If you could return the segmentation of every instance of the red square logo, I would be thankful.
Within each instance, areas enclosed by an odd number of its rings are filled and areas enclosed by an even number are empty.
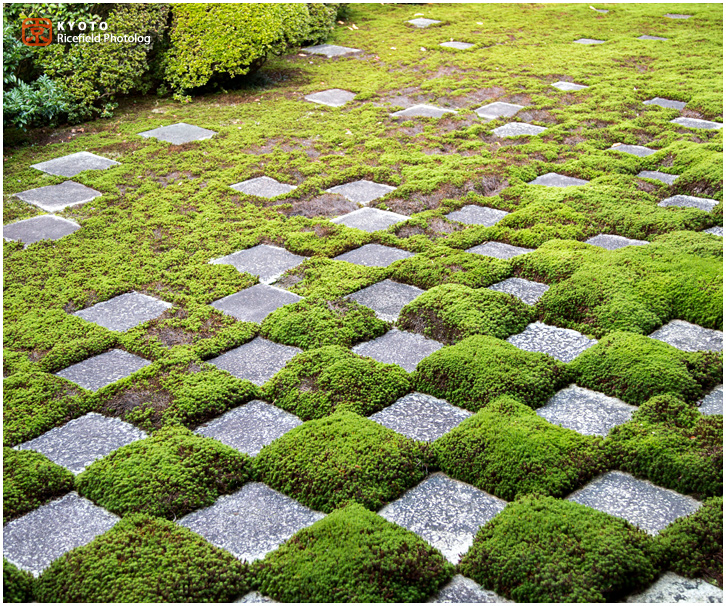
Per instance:
[[[22,41],[25,45],[38,47],[47,46],[52,43],[52,20],[45,18],[25,18],[22,23]]]

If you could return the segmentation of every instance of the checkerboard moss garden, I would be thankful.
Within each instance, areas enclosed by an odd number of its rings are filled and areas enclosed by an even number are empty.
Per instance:
[[[274,5],[81,5],[47,6],[54,20],[106,22],[120,34],[147,32],[150,45],[69,45],[32,49],[21,43],[20,16],[44,17],[37,5],[5,6],[4,195],[4,594],[6,601],[149,602],[258,600],[356,602],[446,600],[461,591],[518,601],[621,601],[665,578],[723,585],[722,122],[722,12],[717,5],[588,4]],[[582,435],[578,396],[629,412],[612,423],[602,411],[602,436]],[[395,344],[433,338],[432,353],[404,368],[351,352],[398,360]],[[261,305],[243,322],[215,307],[226,296],[244,300],[253,286]],[[385,195],[360,204],[334,192],[360,181],[379,184]],[[283,185],[274,199],[252,195],[231,186],[260,178]],[[433,398],[447,421],[433,432],[429,413],[411,414],[411,403]],[[306,97],[339,89],[348,101],[337,107],[309,102]],[[256,384],[214,366],[229,352]],[[508,116],[476,111],[493,103],[520,109]],[[108,353],[133,367],[86,364]],[[50,221],[20,222],[37,216],[68,222],[61,235]],[[545,413],[564,395],[569,407],[559,416]],[[418,105],[445,111],[390,116]],[[254,443],[254,457],[236,449]],[[241,45],[251,28],[260,35]]]

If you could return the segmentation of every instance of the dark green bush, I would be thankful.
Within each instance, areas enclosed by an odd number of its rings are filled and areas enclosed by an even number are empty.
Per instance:
[[[142,513],[169,518],[180,517],[193,510],[213,504],[220,495],[230,493],[241,486],[248,478],[249,457],[212,439],[201,437],[180,426],[167,426],[148,438],[124,446],[89,466],[77,479],[78,492],[116,514]]]
[[[379,602],[424,602],[452,577],[454,569],[440,553],[415,534],[388,521],[356,504],[351,504],[344,508],[337,510],[311,526],[300,531],[286,543],[253,567],[262,593],[282,602],[364,603]]]
[[[105,603],[132,602],[231,602],[249,589],[249,574],[247,565],[239,561],[226,551],[213,546],[193,532],[169,521],[144,515],[133,515],[119,521],[112,529],[98,537],[89,544],[71,551],[52,563],[36,582],[36,597],[39,602],[88,602]]]
[[[30,573],[19,569],[4,558],[3,559],[3,601],[6,603],[26,603],[35,601],[33,593],[35,579]]]
[[[490,522],[480,529],[469,552],[463,556],[460,566],[461,573],[501,595],[519,602],[616,602],[627,594],[648,584],[658,574],[653,562],[655,552],[651,537],[623,520],[574,502],[537,495],[522,498],[509,505]]]

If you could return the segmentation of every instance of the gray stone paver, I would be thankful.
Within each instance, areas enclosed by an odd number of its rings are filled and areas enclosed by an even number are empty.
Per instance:
[[[424,18],[415,18],[406,22],[420,28],[425,28],[435,24],[441,23],[441,21]]]
[[[298,348],[275,343],[258,336],[251,341],[208,361],[208,362],[221,370],[225,370],[237,378],[249,381],[256,385],[261,386],[276,374],[296,355],[302,351]]]
[[[194,141],[199,141],[209,139],[218,133],[214,131],[181,122],[176,124],[161,127],[147,131],[142,132],[137,134],[145,138],[153,138],[173,144],[178,145]]]
[[[391,116],[396,118],[401,117],[408,118],[413,117],[417,117],[440,118],[448,114],[456,114],[457,111],[437,107],[424,104],[418,104],[406,109],[392,113]]]
[[[668,185],[672,185],[680,175],[674,175],[657,171],[642,171],[636,176],[644,179],[651,179],[660,181]]]
[[[575,40],[574,43],[576,43],[586,45],[594,45],[606,43],[604,42],[606,41],[602,40],[586,38],[580,38],[582,39]]]
[[[578,432],[585,435],[595,435],[606,436],[613,427],[620,425],[630,420],[637,407],[629,405],[616,398],[610,397],[600,393],[574,385],[570,386],[558,392],[542,407],[536,410],[537,414],[549,422]]]
[[[340,107],[353,100],[356,95],[354,93],[340,89],[331,89],[311,94],[304,97],[307,101],[332,107]]]
[[[492,285],[488,287],[489,289],[510,294],[518,298],[528,305],[532,305],[536,304],[545,292],[549,289],[548,285],[535,282],[520,278],[510,278]]]
[[[300,530],[311,525],[325,516],[312,510],[261,483],[252,482],[245,485],[236,493],[220,497],[212,506],[191,513],[180,520],[179,524],[197,533],[214,545],[230,552],[240,560],[250,562],[260,559],[286,541]]]
[[[239,599],[234,602],[237,603],[278,603],[277,601],[264,595],[257,591],[250,591]]]
[[[671,13],[663,15],[665,16],[665,17],[673,19],[688,19],[692,17],[692,15],[678,14],[669,14]]]
[[[476,45],[464,42],[452,41],[447,42],[439,44],[443,47],[452,48],[458,50],[466,50]]]
[[[723,227],[721,226],[715,226],[710,228],[703,230],[704,233],[707,233],[715,235],[721,237],[723,237]]]
[[[232,185],[230,187],[245,194],[271,199],[288,193],[296,189],[296,186],[285,184],[266,176],[263,176],[251,179]]]
[[[16,446],[17,450],[31,450],[39,452],[55,463],[67,469],[76,475],[80,473],[93,462],[128,444],[147,437],[146,433],[121,419],[106,417],[97,413],[90,412],[80,418],[74,419],[62,426],[54,428],[39,437]]]
[[[479,117],[490,121],[501,117],[512,117],[526,106],[502,102],[494,102],[476,109],[475,112]]]
[[[468,249],[467,252],[483,255],[505,260],[534,251],[536,249],[531,249],[520,247],[498,242],[486,242]]]
[[[653,154],[657,153],[658,150],[655,150],[644,146],[634,145],[617,144],[608,149],[610,150],[628,154],[635,155],[639,157],[646,157]]]
[[[385,506],[379,513],[384,518],[417,534],[440,551],[451,563],[458,564],[459,557],[468,551],[479,528],[504,509],[506,502],[465,483],[454,480],[442,473],[434,473],[414,488],[408,491],[399,499]]]
[[[19,221],[3,226],[3,237],[7,240],[18,241],[23,243],[26,247],[33,243],[44,240],[58,240],[80,229],[80,225],[72,221],[53,215],[42,215]]]
[[[510,213],[501,210],[475,205],[467,205],[458,210],[450,213],[445,216],[449,219],[461,223],[472,225],[481,225],[489,227],[494,225]]]
[[[723,124],[717,122],[685,117],[680,117],[670,121],[671,122],[688,128],[699,129],[723,129]]]
[[[669,207],[673,206],[678,207],[688,207],[697,208],[709,212],[719,204],[717,200],[686,195],[676,195],[663,200],[657,205],[661,207]]]
[[[85,320],[116,332],[123,332],[143,323],[158,317],[168,309],[172,307],[172,304],[138,292],[132,291],[94,305],[88,308],[74,312],[73,314]]]
[[[654,583],[648,588],[630,596],[626,599],[626,603],[723,603],[723,590],[700,579],[689,579],[671,572],[666,572]]]
[[[427,601],[430,603],[510,603],[509,601],[499,596],[493,591],[484,589],[474,581],[460,574],[458,574],[434,596]]]
[[[418,441],[432,442],[445,434],[474,414],[454,406],[444,400],[422,393],[411,393],[399,399],[392,405],[369,417],[372,420],[401,434]]]
[[[609,234],[600,234],[585,241],[585,243],[600,247],[609,250],[616,250],[628,246],[638,246],[650,244],[648,241],[626,238],[621,236]]]
[[[329,58],[362,52],[361,49],[327,44],[323,44],[302,48],[301,51],[313,54],[323,55]]]
[[[582,186],[588,184],[588,180],[579,179],[551,172],[540,176],[528,183],[532,185],[539,185],[551,187],[569,187]]]
[[[587,86],[569,82],[561,81],[552,84],[552,86],[562,91],[577,91],[589,88]]]
[[[687,104],[686,102],[677,101],[658,97],[642,102],[647,105],[656,105],[664,108],[681,110],[685,108]]]
[[[609,10],[603,9],[592,9],[599,13],[604,14],[610,13],[609,12]]]
[[[113,349],[102,354],[94,356],[76,364],[70,366],[54,374],[79,385],[85,389],[95,391],[129,376],[152,363],[148,360],[119,349]]]
[[[256,456],[263,448],[289,431],[302,424],[301,420],[294,415],[260,400],[253,400],[244,405],[229,411],[217,418],[197,428],[195,433],[218,440],[226,445],[250,456]]]
[[[380,362],[390,364],[396,364],[408,372],[413,372],[420,361],[443,347],[441,343],[418,334],[393,329],[382,336],[370,341],[355,346],[352,350],[356,354],[372,358]]]
[[[398,283],[387,279],[353,293],[347,297],[373,310],[378,318],[390,322],[395,322],[404,306],[418,297],[424,291],[414,286]]]
[[[538,126],[526,123],[520,123],[514,122],[503,125],[497,128],[493,129],[492,133],[501,138],[525,136],[536,136],[547,130],[545,127]]]
[[[86,170],[104,170],[113,166],[119,165],[119,162],[93,154],[89,152],[83,151],[50,160],[32,165],[31,167],[51,175],[68,177],[72,177]]]
[[[681,320],[672,320],[651,334],[650,337],[667,343],[679,349],[690,352],[701,351],[723,351],[723,332],[716,330],[704,328],[694,324]]]
[[[723,385],[718,385],[717,387],[703,398],[699,403],[700,411],[705,415],[723,415]]]
[[[119,518],[72,491],[63,497],[46,504],[17,519],[10,522],[3,527],[3,555],[12,563],[37,577],[55,560],[72,549],[88,544],[96,537],[108,531],[118,522]]]
[[[325,190],[326,192],[341,195],[349,200],[360,204],[365,205],[394,191],[397,187],[377,183],[366,180],[358,180],[358,181],[336,186]]]
[[[300,301],[302,297],[290,292],[264,284],[257,284],[211,303],[212,307],[240,321],[260,323],[271,313],[280,307]]]
[[[397,261],[414,256],[414,253],[396,248],[377,244],[366,244],[366,245],[335,257],[334,260],[347,262],[368,267],[387,267]]]
[[[649,35],[643,35],[636,38],[639,40],[649,40],[662,41],[666,41],[669,39],[667,38]]]
[[[362,208],[342,216],[332,219],[331,222],[335,224],[341,224],[351,228],[355,228],[370,233],[377,231],[384,230],[391,226],[408,220],[409,217],[393,212],[368,207]]]
[[[701,503],[692,498],[668,489],[662,488],[644,480],[637,479],[631,475],[620,471],[609,471],[567,497],[567,499],[624,519],[652,535],[657,534],[676,519],[693,513],[701,507]]]
[[[241,272],[249,273],[254,276],[258,276],[261,282],[268,284],[275,281],[286,271],[297,266],[304,261],[306,257],[291,253],[283,248],[264,244],[260,244],[219,258],[210,260],[209,264],[227,264],[231,265]]]
[[[23,201],[38,207],[47,212],[57,212],[68,207],[86,203],[102,195],[100,192],[89,187],[71,181],[67,181],[60,184],[41,187],[17,193],[14,195]]]
[[[540,322],[530,323],[523,332],[508,338],[508,342],[525,351],[545,353],[565,363],[570,362],[586,350],[596,344],[596,340],[588,338],[576,331],[547,325]]]

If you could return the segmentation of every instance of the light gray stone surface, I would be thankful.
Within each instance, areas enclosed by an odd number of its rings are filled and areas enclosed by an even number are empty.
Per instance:
[[[451,220],[466,224],[483,225],[488,227],[494,225],[510,213],[493,208],[474,205],[467,205],[458,210],[447,214],[446,217]]]
[[[718,201],[713,199],[703,198],[686,195],[678,195],[663,199],[657,206],[664,207],[668,207],[672,206],[679,207],[688,207],[697,208],[709,212],[718,205]]]
[[[616,235],[608,234],[600,234],[585,241],[585,243],[609,250],[615,250],[629,246],[639,246],[649,244],[649,241],[631,239]]]
[[[646,157],[655,153],[658,151],[644,146],[632,145],[617,144],[608,149],[610,150],[628,154],[635,155],[639,157]]]
[[[260,559],[289,539],[297,532],[323,518],[323,514],[314,511],[261,483],[253,482],[245,485],[236,493],[220,497],[212,506],[192,512],[180,520],[179,524],[197,533],[214,545],[228,551],[240,560],[250,562]]]
[[[407,118],[408,117],[417,117],[440,118],[448,114],[456,114],[456,110],[450,110],[424,104],[418,104],[406,109],[392,113],[391,116],[396,118],[401,117]]]
[[[355,346],[352,351],[358,355],[370,357],[382,363],[396,364],[408,372],[413,372],[420,361],[444,346],[435,340],[428,339],[421,335],[392,329],[381,337]]]
[[[574,42],[579,44],[588,45],[594,45],[601,44],[605,43],[605,41],[596,39],[584,38],[580,38],[582,39],[575,40]]]
[[[494,102],[476,109],[475,112],[479,117],[489,120],[493,120],[502,117],[509,117],[513,116],[525,107],[524,106],[502,102]]]
[[[534,185],[539,185],[551,187],[565,187],[582,186],[588,184],[588,180],[579,179],[555,173],[548,173],[538,177],[528,183]]]
[[[89,152],[84,151],[71,154],[51,160],[31,165],[31,167],[51,175],[68,177],[72,177],[86,170],[103,170],[113,166],[119,165],[119,162],[99,156]]]
[[[467,252],[502,259],[510,259],[514,257],[534,251],[536,249],[531,249],[520,247],[498,242],[486,242],[468,249]]]
[[[680,117],[670,121],[671,122],[688,128],[699,129],[722,129],[724,124],[706,120],[685,117]]]
[[[550,326],[539,322],[536,322],[528,325],[524,332],[508,338],[508,342],[525,351],[545,353],[563,362],[569,362],[573,360],[587,349],[595,345],[597,341],[586,337],[577,331]]]
[[[435,24],[441,23],[441,21],[424,18],[415,18],[406,22],[420,28],[425,28]]]
[[[262,283],[269,284],[277,279],[286,271],[297,266],[304,261],[306,257],[291,253],[283,248],[264,244],[260,244],[251,248],[243,250],[209,261],[210,264],[228,264],[234,266],[239,272],[245,272],[258,277]]]
[[[41,215],[34,217],[19,221],[3,226],[3,237],[8,240],[17,241],[24,243],[26,247],[30,244],[43,240],[58,240],[76,231],[81,228],[77,223],[54,215]]]
[[[260,400],[253,400],[242,406],[236,408],[209,422],[202,425],[196,429],[195,433],[218,440],[226,445],[250,456],[256,456],[262,448],[301,424],[301,420],[294,415]]]
[[[662,37],[647,35],[642,35],[637,38],[639,40],[647,40],[666,41],[669,39],[667,38]]]
[[[353,100],[356,95],[354,93],[340,89],[328,89],[330,90],[323,91],[305,96],[305,100],[316,103],[332,107],[340,107]]]
[[[151,362],[140,357],[119,349],[113,349],[102,354],[94,356],[76,364],[70,366],[54,374],[75,383],[88,390],[95,391],[122,379],[151,364]]]
[[[629,603],[723,603],[723,590],[700,579],[688,579],[672,572],[666,572],[652,585],[644,591],[629,596],[625,601]]]
[[[715,235],[721,237],[723,237],[723,227],[721,226],[715,226],[710,228],[703,230],[704,233],[707,233]]]
[[[408,491],[399,499],[384,507],[379,513],[384,518],[417,534],[440,551],[452,563],[458,563],[459,557],[468,551],[479,528],[504,509],[506,502],[465,483],[454,480],[442,473],[434,473],[414,488]]]
[[[211,364],[222,370],[226,371],[238,378],[250,381],[256,385],[261,386],[276,374],[296,355],[302,351],[298,348],[275,343],[258,336],[251,341],[208,361]]]
[[[334,260],[347,262],[368,267],[386,267],[397,261],[414,256],[414,253],[396,248],[377,244],[366,244],[366,245],[335,257]]]
[[[39,452],[55,463],[67,469],[76,475],[80,473],[93,462],[130,443],[146,438],[147,434],[134,426],[117,418],[112,418],[91,412],[81,417],[70,421],[63,426],[54,428],[39,437],[16,446],[17,450],[31,450]]]
[[[537,414],[551,423],[573,430],[585,435],[595,435],[606,436],[613,427],[628,422],[638,407],[629,405],[616,398],[610,397],[600,393],[574,385],[571,385],[565,389],[559,391],[548,401],[546,405],[536,410]]]
[[[403,435],[418,441],[432,442],[448,432],[474,413],[470,412],[451,405],[444,400],[426,394],[415,392],[398,399],[394,404],[371,416],[370,419]]]
[[[378,318],[390,322],[396,322],[403,307],[425,292],[414,286],[399,283],[387,279],[355,292],[347,297],[373,310]]]
[[[492,133],[501,138],[525,136],[536,136],[547,130],[545,127],[538,126],[526,123],[522,123],[512,122],[514,123],[509,123],[492,130]]]
[[[172,306],[172,304],[138,292],[133,291],[96,304],[88,308],[78,311],[73,314],[87,321],[92,322],[113,331],[123,332],[159,316]]]
[[[723,351],[723,332],[698,326],[682,320],[672,320],[651,334],[650,337],[667,343],[679,349],[690,352],[701,351]]]
[[[693,513],[701,507],[701,503],[692,498],[639,479],[620,471],[609,471],[569,496],[568,500],[582,504],[626,520],[652,535],[657,534],[676,519]]]
[[[489,289],[510,294],[518,298],[528,305],[532,305],[536,304],[543,294],[549,289],[548,285],[535,282],[520,278],[510,278],[492,285],[488,287]]]
[[[28,203],[36,206],[48,212],[57,212],[67,207],[86,203],[102,195],[100,192],[89,187],[71,181],[67,181],[57,185],[46,186],[25,191],[15,194],[16,197]]]
[[[641,171],[637,176],[637,177],[657,180],[667,184],[668,185],[672,185],[680,175],[674,175],[657,171]]]
[[[329,58],[362,52],[360,49],[353,48],[336,45],[324,44],[302,48],[301,50],[308,53],[313,54],[323,55]]]
[[[374,208],[363,208],[330,220],[332,223],[345,225],[345,226],[358,229],[370,233],[377,231],[384,230],[395,224],[408,220],[407,216]]]
[[[603,9],[592,9],[599,13],[605,14],[609,13],[609,10]]]
[[[569,82],[561,81],[552,84],[552,86],[562,91],[577,91],[582,90],[588,88],[588,86]]]
[[[509,603],[509,601],[499,596],[493,591],[484,589],[474,581],[460,574],[456,574],[453,579],[434,596],[427,601],[430,603]]]
[[[686,102],[677,101],[658,97],[654,98],[643,102],[643,104],[650,105],[656,105],[664,108],[681,110],[685,108],[687,104]]]
[[[673,19],[688,19],[692,17],[691,15],[679,14],[666,14],[665,17]]]
[[[220,311],[241,321],[260,323],[271,313],[280,307],[300,301],[302,297],[290,292],[264,284],[258,284],[211,303],[211,306]]]
[[[701,402],[699,402],[700,410],[704,415],[723,415],[723,385],[718,385],[715,389],[705,396]]]
[[[234,603],[278,603],[277,601],[263,595],[257,591],[251,591],[243,596],[243,597],[239,599]]]
[[[111,529],[120,519],[72,491],[63,497],[46,504],[18,519],[11,521],[3,527],[3,556],[19,568],[31,572],[36,578],[55,560],[72,549],[88,544],[96,537]]]
[[[162,127],[139,133],[139,135],[145,138],[153,138],[173,144],[178,145],[194,141],[206,140],[212,138],[216,133],[215,131],[184,123],[179,123]]]
[[[466,50],[476,45],[464,42],[452,41],[447,42],[439,44],[443,47],[452,48],[458,50]]]
[[[358,181],[336,186],[325,190],[326,192],[341,195],[349,200],[363,205],[367,205],[374,200],[378,199],[395,190],[397,187],[377,183],[366,180],[358,180]]]
[[[270,199],[286,194],[296,189],[296,186],[281,183],[275,179],[265,176],[250,179],[230,186],[230,187],[245,194]]]

